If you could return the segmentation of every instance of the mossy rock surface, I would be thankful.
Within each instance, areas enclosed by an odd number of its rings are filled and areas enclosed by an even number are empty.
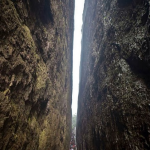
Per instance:
[[[69,149],[69,141],[71,133],[71,104],[72,70],[72,58],[73,36],[73,30],[74,2],[73,0],[69,1],[67,0],[59,2],[54,0],[48,0],[40,1],[36,0],[32,1],[2,0],[0,2],[0,79],[0,150],[57,150],[59,149],[64,150]]]
[[[77,131],[77,144],[78,150],[146,150],[150,149],[150,79],[149,81],[150,73],[150,46],[149,48],[150,40],[150,35],[149,0],[104,0],[88,0],[85,1],[83,17],[83,30],[81,59],[80,72],[80,84],[78,108]]]

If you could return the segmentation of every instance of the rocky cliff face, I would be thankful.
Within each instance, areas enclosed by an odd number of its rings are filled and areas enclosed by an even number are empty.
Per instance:
[[[85,3],[83,18],[83,29],[82,50],[80,74],[80,82],[77,130],[77,138],[78,150],[146,150],[150,149],[150,20],[149,11],[150,1],[146,0],[88,0]]]
[[[52,0],[4,0],[0,0],[0,150],[57,150],[59,149],[64,150],[69,149],[69,142],[71,127],[71,107],[72,67],[72,52],[73,30],[73,22],[74,0],[64,0],[60,1]]]

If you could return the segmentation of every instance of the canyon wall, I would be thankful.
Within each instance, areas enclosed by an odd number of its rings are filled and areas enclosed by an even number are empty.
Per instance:
[[[0,0],[0,150],[65,150],[69,149],[69,143],[71,131],[71,104],[72,82],[72,58],[73,36],[74,1],[72,0],[24,0]]]
[[[78,108],[77,123],[77,144],[78,150],[150,150],[150,13],[150,0],[144,0],[86,0],[85,2],[83,16],[83,29],[81,58],[80,71],[80,83]]]

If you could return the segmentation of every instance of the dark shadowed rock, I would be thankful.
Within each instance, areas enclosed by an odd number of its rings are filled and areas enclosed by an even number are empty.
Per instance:
[[[78,108],[77,131],[77,142],[78,150],[150,150],[150,29],[149,6],[150,1],[146,0],[91,0],[85,1],[85,6],[83,16],[83,31],[81,59],[80,74],[80,84]]]
[[[0,150],[66,150],[69,148],[69,143],[71,128],[71,98],[72,76],[72,59],[73,25],[74,0],[65,0],[61,1],[51,0],[0,0]]]

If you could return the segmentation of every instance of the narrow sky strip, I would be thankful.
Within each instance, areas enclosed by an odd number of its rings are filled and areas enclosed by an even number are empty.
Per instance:
[[[74,26],[74,36],[73,53],[73,86],[72,103],[72,114],[76,114],[77,112],[77,103],[78,99],[79,83],[79,71],[80,61],[81,45],[81,41],[82,35],[81,31],[82,27],[82,17],[84,5],[84,0],[75,0],[75,8],[74,23],[75,23]]]

